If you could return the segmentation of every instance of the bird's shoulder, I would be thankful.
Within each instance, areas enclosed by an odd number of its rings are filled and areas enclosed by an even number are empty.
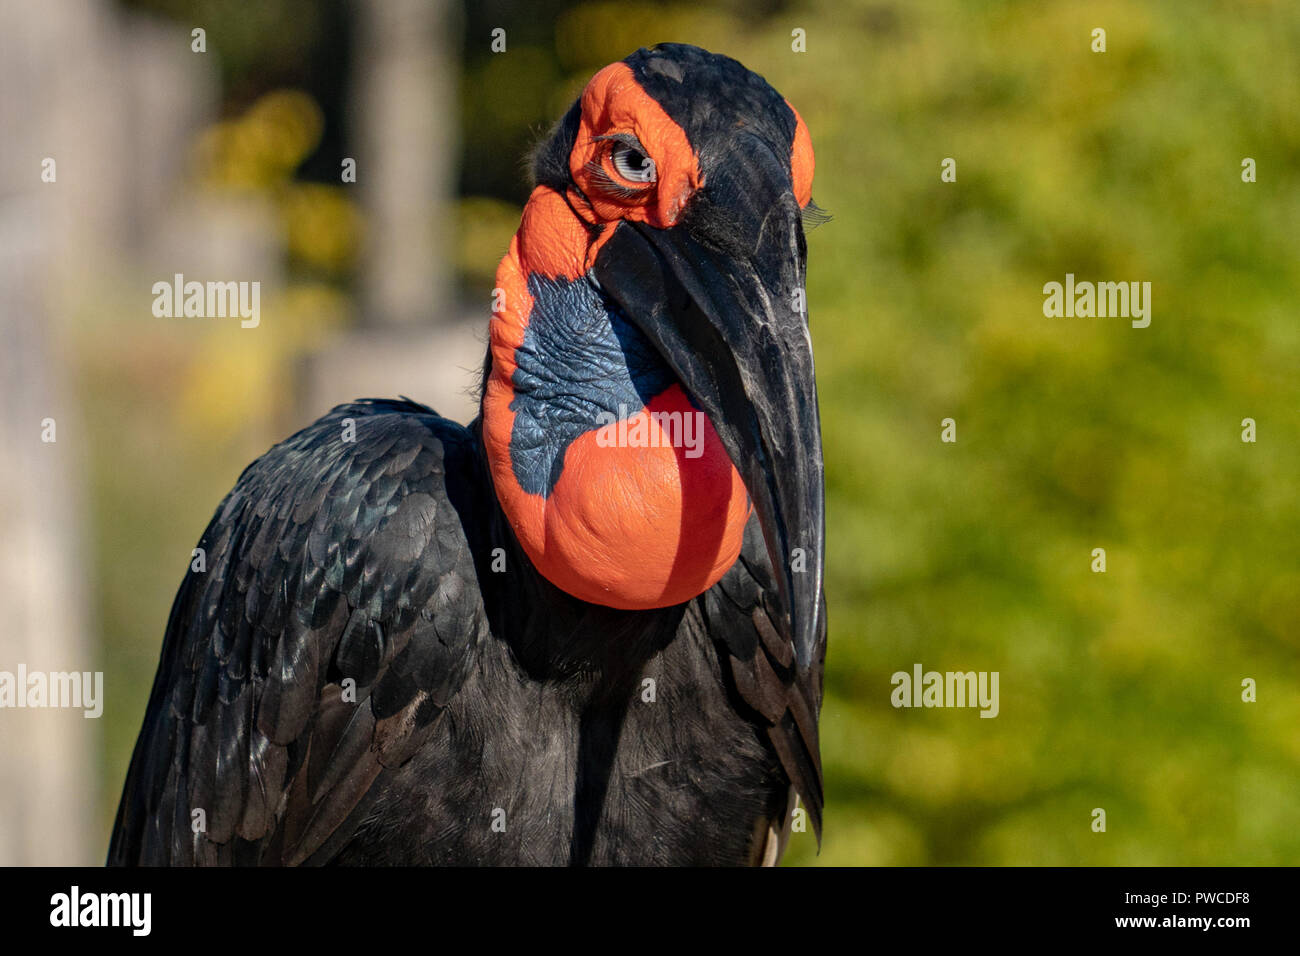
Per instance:
[[[381,770],[409,760],[465,677],[475,643],[486,627],[474,558],[476,499],[482,488],[473,432],[411,401],[369,400],[343,405],[278,445],[249,466],[214,514],[172,608],[158,674],[133,763],[110,857],[118,862],[302,862],[337,836]],[[203,827],[196,831],[194,811],[202,810]]]

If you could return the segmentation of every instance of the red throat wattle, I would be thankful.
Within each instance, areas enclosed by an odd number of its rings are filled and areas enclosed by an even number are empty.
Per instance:
[[[525,209],[521,226],[496,274],[501,306],[490,322],[491,371],[483,403],[483,437],[496,493],[521,545],[539,571],[556,586],[585,601],[625,609],[666,607],[689,600],[714,585],[738,558],[750,506],[745,487],[707,417],[694,408],[678,385],[673,385],[613,428],[590,430],[567,446],[559,479],[548,495],[526,492],[515,474],[511,455],[517,358],[535,304],[526,284],[530,275],[573,280],[584,276],[596,248],[586,224],[556,191],[538,186]],[[677,422],[698,415],[699,431],[691,448],[662,425],[675,413]]]
[[[663,608],[692,599],[715,584],[737,560],[751,507],[745,487],[707,416],[697,409],[677,383],[663,382],[620,415],[616,441],[604,440],[598,426],[567,437],[561,454],[552,460],[546,483],[521,479],[518,424],[521,390],[532,371],[517,376],[521,362],[536,361],[536,327],[554,313],[539,318],[534,292],[548,284],[578,289],[590,299],[601,297],[587,278],[603,245],[621,228],[671,229],[704,181],[699,160],[684,129],[642,87],[627,64],[620,61],[598,72],[582,93],[580,115],[568,159],[571,186],[538,185],[525,208],[520,226],[497,272],[497,298],[490,326],[491,369],[483,401],[483,438],[496,494],[525,552],[548,581],[588,602],[626,609]],[[796,122],[790,160],[798,205],[807,205],[814,161],[806,127],[791,106]],[[639,182],[623,174],[613,157],[616,143],[632,143],[654,161],[654,179]],[[688,449],[663,423],[693,415],[698,440]],[[538,429],[535,416],[525,422],[536,445]],[[596,316],[608,326],[610,318],[601,307]]]
[[[597,73],[583,94],[583,121],[571,156],[571,168],[580,186],[591,173],[609,131],[629,131],[659,156],[659,181],[648,200],[599,203],[588,200],[597,190],[571,191],[567,198],[545,186],[534,190],[508,253],[499,266],[496,283],[504,298],[490,325],[492,368],[483,405],[484,439],[496,492],[520,543],[538,570],[558,587],[585,601],[626,609],[666,607],[689,600],[715,584],[737,559],[750,509],[747,492],[710,422],[688,402],[679,385],[669,388],[633,414],[623,435],[640,435],[651,440],[602,442],[594,429],[568,446],[559,480],[547,496],[526,492],[519,484],[511,462],[516,351],[522,344],[534,303],[528,289],[529,275],[575,280],[586,275],[602,242],[622,218],[635,218],[659,226],[671,225],[700,181],[698,164],[684,133],[638,85],[625,64],[616,63]],[[654,413],[698,415],[702,425],[697,448],[674,447]],[[594,240],[592,226],[604,227]]]

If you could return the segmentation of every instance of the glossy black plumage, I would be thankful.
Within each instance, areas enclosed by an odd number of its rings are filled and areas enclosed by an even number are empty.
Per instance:
[[[748,863],[761,851],[754,833],[782,823],[792,782],[819,823],[821,800],[816,731],[821,667],[796,680],[791,650],[766,616],[774,591],[763,541],[751,519],[742,557],[718,585],[685,606],[658,611],[620,611],[583,603],[554,588],[531,568],[494,501],[474,433],[408,401],[371,401],[343,406],[270,451],[246,470],[201,539],[208,570],[187,573],[169,620],[160,668],[124,791],[108,860],[111,864]],[[355,678],[358,704],[343,702],[340,681]],[[655,679],[655,703],[643,702],[645,678]],[[195,809],[204,810],[206,832],[192,832]],[[345,418],[355,422],[355,442],[343,442]],[[505,832],[492,829],[496,809],[504,810]]]
[[[340,407],[254,461],[218,509],[200,542],[206,566],[186,573],[169,617],[159,669],[123,792],[109,854],[111,864],[733,864],[775,861],[798,793],[819,839],[823,801],[817,730],[826,639],[822,578],[824,527],[821,444],[810,341],[802,299],[806,260],[800,208],[791,188],[795,113],[775,91],[736,62],[692,47],[665,45],[627,58],[639,84],[681,125],[706,175],[676,227],[657,229],[624,221],[590,227],[591,237],[613,229],[585,277],[529,277],[534,308],[579,310],[581,333],[561,324],[559,343],[530,342],[514,353],[514,409],[523,450],[542,447],[571,419],[574,392],[594,387],[593,408],[660,389],[675,377],[713,423],[754,504],[739,559],[715,585],[683,605],[630,612],[584,602],[551,584],[529,561],[499,503],[482,438],[482,415],[466,429],[411,401],[370,400]],[[534,180],[572,201],[577,186],[567,170],[581,115],[576,103],[534,156]],[[553,453],[541,463],[542,491],[565,461]],[[547,291],[575,293],[550,306]]]

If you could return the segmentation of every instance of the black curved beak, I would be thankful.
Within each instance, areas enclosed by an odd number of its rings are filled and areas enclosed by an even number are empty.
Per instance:
[[[783,603],[781,618],[802,670],[809,667],[824,626],[822,603],[824,532],[824,489],[822,448],[812,352],[805,307],[806,252],[800,210],[791,191],[788,171],[766,147],[758,146],[741,162],[711,175],[707,189],[693,197],[686,216],[677,226],[664,230],[623,221],[599,252],[592,272],[606,295],[615,301],[663,355],[695,402],[709,417],[746,486],[756,510]]]

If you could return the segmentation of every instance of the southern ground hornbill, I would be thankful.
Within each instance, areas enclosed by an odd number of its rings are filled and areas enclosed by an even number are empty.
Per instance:
[[[339,407],[249,465],[201,537],[205,568],[188,572],[170,612],[160,664],[117,814],[110,864],[730,864],[775,862],[785,845],[799,796],[819,839],[823,801],[817,727],[826,631],[822,584],[824,521],[821,441],[804,288],[813,152],[803,120],[773,88],[735,61],[681,44],[641,50],[599,72],[534,156],[535,187],[498,274],[480,416],[466,428],[408,400],[369,400]]]

